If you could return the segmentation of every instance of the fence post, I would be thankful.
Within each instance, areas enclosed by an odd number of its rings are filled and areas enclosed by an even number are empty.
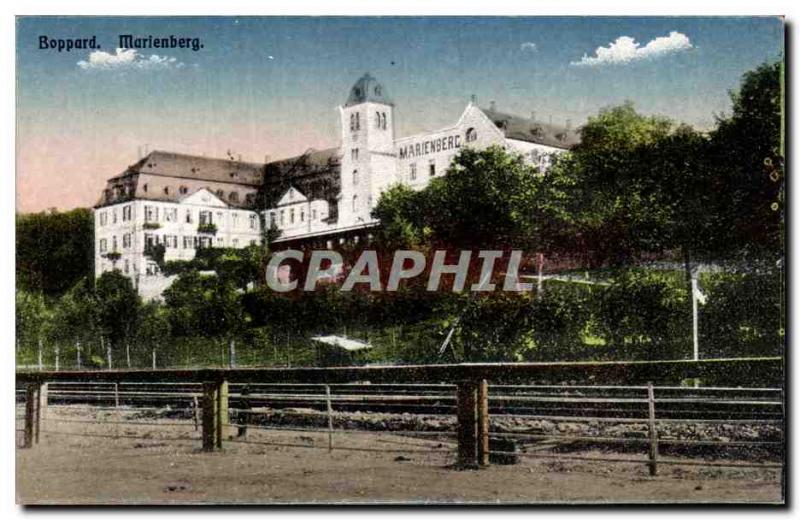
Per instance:
[[[652,383],[648,383],[648,413],[649,419],[648,423],[649,427],[650,444],[649,449],[649,471],[651,476],[657,476],[658,442],[658,435],[655,417],[655,408],[654,389]]]
[[[155,370],[156,368],[156,350],[154,347],[152,350],[152,369]]]
[[[458,447],[457,466],[461,468],[477,468],[477,386],[476,381],[459,381],[457,385],[457,437]]]
[[[114,390],[115,408],[119,408],[120,404],[119,389],[119,382],[117,381],[115,382],[114,383]]]
[[[217,449],[222,449],[224,436],[231,429],[229,418],[229,386],[227,380],[221,380],[218,384],[216,407],[217,422],[216,423],[216,437],[215,441]]]
[[[329,385],[325,385],[326,399],[327,412],[328,428],[328,434],[329,454],[333,449],[333,421],[332,408],[330,388]]]
[[[198,400],[196,396],[193,396],[193,415],[194,427],[195,431],[197,431],[199,427],[199,405]]]
[[[490,464],[489,459],[489,413],[488,384],[485,379],[479,382],[477,388],[477,411],[478,415],[477,428],[477,462],[479,466],[487,466]]]
[[[218,384],[215,382],[203,382],[202,412],[202,429],[203,451],[214,451],[216,442],[216,411]]]
[[[59,357],[60,351],[59,346],[57,343],[54,348],[55,348],[55,370],[59,372],[60,366],[60,355]]]
[[[38,370],[41,371],[43,370],[43,348],[42,341],[40,338],[38,341]]]
[[[77,367],[78,369],[82,368],[81,351],[81,345],[80,341],[76,341],[76,357]]]
[[[236,367],[236,359],[235,340],[231,338],[229,342],[229,366],[232,367]]]
[[[23,448],[32,448],[33,444],[39,441],[40,418],[41,398],[41,382],[37,381],[28,383],[26,387],[25,417],[24,436]]]

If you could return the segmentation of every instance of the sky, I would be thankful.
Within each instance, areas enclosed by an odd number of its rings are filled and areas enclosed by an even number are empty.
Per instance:
[[[395,130],[398,137],[453,125],[473,94],[482,107],[494,100],[499,110],[563,124],[568,118],[576,127],[603,108],[631,100],[641,113],[663,115],[701,129],[712,129],[716,116],[730,111],[729,91],[737,88],[742,74],[767,60],[780,59],[783,47],[783,24],[780,18],[618,17],[375,17],[371,18],[281,17],[22,17],[17,19],[16,191],[18,212],[91,207],[98,199],[107,178],[121,173],[147,148],[224,158],[228,152],[250,161],[277,159],[339,145],[337,106],[344,104],[352,84],[367,71],[378,79],[395,105]],[[203,48],[117,50],[120,35],[199,38]],[[100,49],[39,49],[42,35],[50,40],[95,37]]]

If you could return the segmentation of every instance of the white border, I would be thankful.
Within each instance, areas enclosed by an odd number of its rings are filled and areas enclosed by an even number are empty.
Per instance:
[[[508,0],[494,0],[490,3],[446,0],[405,0],[391,4],[375,1],[340,0],[336,2],[299,0],[275,3],[228,0],[224,2],[197,1],[181,5],[160,0],[139,0],[135,2],[63,1],[14,0],[3,3],[0,24],[0,69],[2,73],[2,151],[2,174],[0,178],[0,244],[2,271],[0,286],[4,351],[7,361],[2,378],[5,398],[1,401],[5,419],[0,442],[5,448],[6,460],[14,461],[11,455],[14,437],[12,430],[14,408],[10,397],[13,391],[14,349],[10,332],[14,325],[14,222],[12,213],[15,206],[14,176],[15,38],[14,15],[56,14],[71,15],[414,15],[617,15],[621,16],[640,15],[702,16],[715,15],[785,15],[792,31],[796,30],[800,2],[786,0],[734,1],[702,2],[687,0],[654,3],[611,0],[600,2],[569,0],[554,2],[516,2]],[[503,510],[501,514],[567,518],[588,515],[648,515],[703,518],[762,513],[751,510],[724,509],[720,510],[698,509],[691,511],[662,510],[657,508],[637,509],[607,509],[596,510],[575,509],[553,510]],[[277,511],[239,510],[233,514],[249,514],[286,516],[321,514],[342,516],[387,514],[420,517],[495,514],[497,510],[474,509],[378,511],[374,509],[334,510],[320,508],[312,510]],[[24,510],[14,506],[14,465],[5,463],[2,472],[0,505],[5,518],[22,516]],[[151,519],[177,515],[229,516],[232,511],[173,509],[169,510],[117,510],[125,514],[146,515]],[[109,510],[79,511],[48,510],[38,512],[37,516],[107,514]],[[789,258],[797,258],[800,240],[796,226],[790,226],[792,247]],[[787,55],[792,63],[797,53],[797,36],[793,31],[788,41]],[[797,375],[797,354],[789,347],[792,377]],[[789,98],[795,100],[797,79],[790,62],[792,83]],[[788,323],[800,323],[800,311],[795,304]],[[793,140],[786,147],[792,164],[797,156]],[[796,424],[792,434],[792,447],[799,445]],[[792,293],[797,293],[798,276],[790,279]],[[797,132],[796,109],[788,127]],[[792,418],[798,409],[797,399],[792,399]],[[789,200],[795,200],[794,182],[790,187]],[[796,503],[797,498],[792,489],[788,491]],[[797,333],[790,327],[789,338]]]

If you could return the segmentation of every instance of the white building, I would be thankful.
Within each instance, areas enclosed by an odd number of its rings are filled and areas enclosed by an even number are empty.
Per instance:
[[[282,232],[277,242],[291,243],[319,237],[330,244],[332,238],[343,240],[349,235],[358,236],[363,230],[379,225],[369,214],[385,190],[399,182],[421,190],[433,178],[444,175],[455,155],[464,147],[485,148],[494,144],[518,152],[545,172],[554,154],[563,152],[579,142],[579,134],[568,126],[557,127],[534,120],[498,112],[493,106],[489,109],[479,108],[473,101],[468,104],[455,124],[437,131],[404,137],[395,137],[394,105],[388,97],[386,89],[372,76],[366,74],[354,84],[344,105],[339,108],[341,134],[339,147],[320,151],[312,151],[301,156],[268,164],[264,183],[265,221],[276,226]]]
[[[333,247],[335,243],[360,237],[379,224],[369,214],[384,191],[399,182],[421,190],[434,177],[444,175],[455,155],[464,147],[484,148],[494,144],[520,153],[545,172],[554,154],[565,151],[579,142],[579,134],[568,126],[560,127],[508,114],[478,107],[473,98],[453,125],[434,132],[403,137],[395,136],[394,106],[383,86],[367,73],[352,86],[346,101],[338,110],[341,129],[339,146],[265,164],[246,163],[231,159],[215,159],[155,151],[109,181],[101,199],[95,207],[95,275],[114,268],[131,277],[143,296],[157,296],[168,283],[149,252],[152,245],[164,244],[166,260],[190,260],[201,247],[241,247],[260,242],[262,225],[278,227],[283,248],[298,244]]]

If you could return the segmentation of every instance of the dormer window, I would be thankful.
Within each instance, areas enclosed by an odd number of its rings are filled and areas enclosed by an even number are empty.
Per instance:
[[[216,190],[216,192],[215,192],[218,198],[222,199],[224,198],[224,191],[222,190]]]
[[[148,184],[145,183],[143,186],[143,192],[145,192],[145,194],[148,190]]]
[[[169,187],[164,187],[164,189],[163,190],[165,195],[169,195]]]
[[[229,200],[232,202],[238,202],[239,199],[238,194],[237,192],[231,192],[229,195]]]
[[[361,97],[361,89],[357,87],[355,88],[354,89],[354,93],[356,97]]]
[[[188,193],[188,187],[184,186],[180,186],[179,190],[179,194],[184,195]]]

